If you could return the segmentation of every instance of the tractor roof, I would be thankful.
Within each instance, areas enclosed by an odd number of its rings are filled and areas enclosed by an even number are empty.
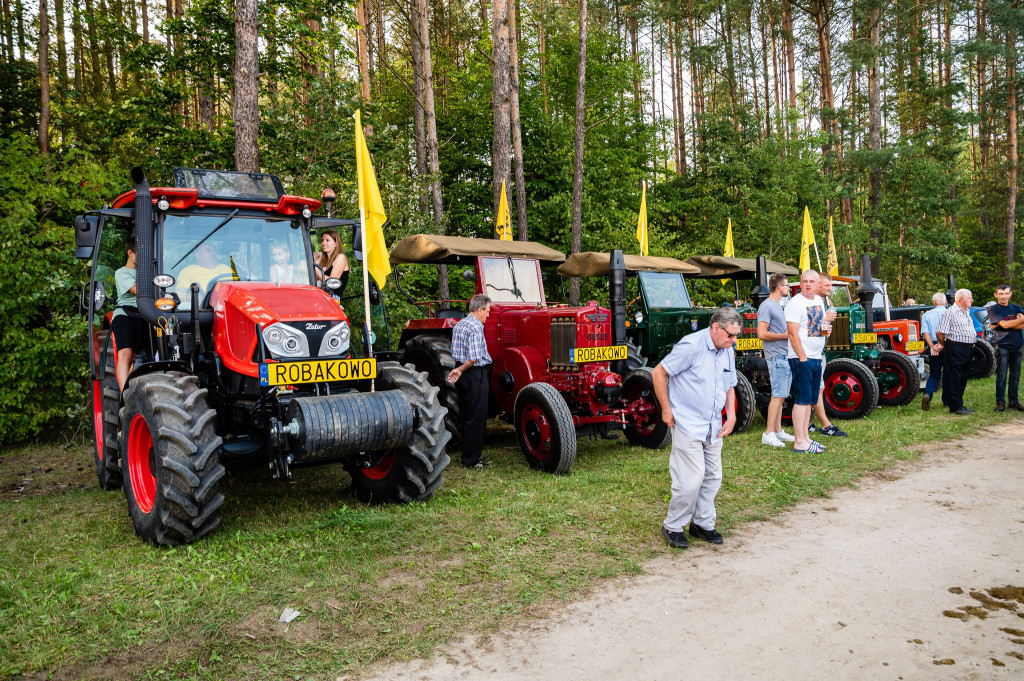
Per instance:
[[[566,259],[563,254],[539,243],[526,241],[510,241],[425,234],[419,234],[406,237],[393,247],[390,257],[393,262],[411,264],[417,263],[462,264],[471,263],[476,257],[487,256],[525,258],[534,259],[551,263],[561,263]]]
[[[580,277],[603,276],[609,272],[611,254],[607,253],[593,252],[581,252],[570,256],[558,269],[558,273],[564,276]],[[656,272],[690,274],[698,274],[702,271],[699,268],[671,257],[624,255],[625,269],[631,272]]]
[[[689,257],[686,262],[699,268],[702,272],[695,278],[714,278],[753,279],[756,275],[756,258],[739,258],[709,255]],[[773,260],[766,260],[767,274],[782,273],[788,275],[799,275],[799,271],[795,268]]]

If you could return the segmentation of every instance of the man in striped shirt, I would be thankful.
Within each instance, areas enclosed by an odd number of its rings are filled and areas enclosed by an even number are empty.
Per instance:
[[[964,406],[963,395],[966,385],[968,368],[974,344],[977,338],[970,309],[973,299],[971,291],[967,289],[958,289],[955,295],[955,303],[946,310],[936,329],[939,349],[943,356],[943,396],[951,413],[959,415],[968,415],[974,412]]]
[[[489,379],[492,361],[487,349],[484,333],[484,325],[489,313],[491,300],[487,295],[478,294],[471,299],[467,307],[468,315],[454,326],[452,340],[452,358],[459,364],[448,374],[447,381],[459,389],[461,409],[465,425],[463,437],[461,462],[464,467],[480,469],[487,465],[481,459],[488,409]]]

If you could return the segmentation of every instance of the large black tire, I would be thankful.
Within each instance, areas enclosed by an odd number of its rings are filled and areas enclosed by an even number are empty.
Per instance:
[[[878,401],[879,405],[888,406],[903,406],[910,403],[916,398],[920,390],[920,376],[914,363],[904,354],[890,350],[882,350],[879,368],[875,373],[880,389]],[[882,388],[883,383],[891,383],[887,390]]]
[[[94,459],[100,488],[104,490],[113,490],[122,488],[122,474],[118,450],[119,410],[120,393],[115,375],[115,359],[112,347],[107,351],[104,363],[104,374],[102,379],[93,381],[92,406],[94,433]]]
[[[525,457],[532,468],[555,474],[566,474],[576,458],[577,439],[571,413],[562,395],[550,384],[535,382],[524,387],[517,395],[514,408],[514,422],[518,440]]]
[[[440,390],[439,398],[440,404],[446,408],[445,425],[451,436],[447,446],[447,452],[461,451],[465,424],[461,409],[458,389],[446,380],[449,373],[457,365],[451,354],[451,339],[441,336],[427,334],[414,337],[406,342],[401,362],[413,364],[418,371],[425,372],[429,382]]]
[[[348,467],[357,497],[367,504],[404,503],[427,500],[443,482],[443,471],[451,461],[445,449],[451,436],[445,426],[446,408],[439,403],[439,389],[431,384],[424,373],[417,371],[412,364],[403,365],[396,362],[378,362],[376,388],[381,391],[400,390],[419,414],[418,424],[408,445],[388,452],[374,468]]]
[[[741,433],[749,429],[753,422],[756,411],[756,400],[753,388],[749,381],[744,374],[737,372],[737,384],[734,389],[736,400],[736,421],[732,433]],[[723,422],[725,415],[723,411]]]
[[[623,382],[622,397],[627,407],[632,407],[633,420],[625,429],[626,438],[632,444],[654,449],[661,449],[671,442],[671,431],[661,418],[661,410],[654,390],[653,371],[647,367],[640,367],[630,372]]]
[[[825,383],[824,404],[826,412],[831,419],[849,420],[864,418],[874,410],[878,403],[879,390],[877,381],[872,373],[864,364],[849,358],[838,358],[826,362],[824,379]]]
[[[648,366],[648,359],[641,352],[639,347],[635,345],[632,341],[627,339],[624,344],[627,346],[627,357],[626,361],[627,373],[640,368]]]
[[[175,545],[192,543],[213,531],[220,522],[219,510],[223,502],[218,483],[225,473],[218,453],[223,440],[215,432],[214,423],[217,413],[207,405],[207,390],[200,387],[197,377],[179,372],[145,374],[135,379],[128,386],[121,414],[120,455],[123,463],[123,486],[127,500],[129,515],[137,536],[154,545]]]
[[[994,374],[996,369],[996,355],[994,347],[986,340],[978,338],[975,343],[971,353],[967,371],[968,379],[980,379],[987,378]]]

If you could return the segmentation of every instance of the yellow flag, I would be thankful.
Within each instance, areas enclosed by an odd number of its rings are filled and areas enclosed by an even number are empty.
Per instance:
[[[498,212],[495,229],[496,235],[499,240],[504,240],[509,241],[513,240],[512,228],[508,203],[506,192],[506,184],[504,178],[502,181],[501,193]]]
[[[356,110],[355,115],[357,181],[358,206],[364,213],[364,225],[366,250],[363,255],[364,264],[367,270],[377,283],[378,287],[383,288],[387,276],[391,271],[390,261],[383,233],[383,226],[387,221],[371,158],[365,141],[361,119],[361,110]]]
[[[735,257],[735,254],[733,240],[731,225],[731,216],[727,223],[727,233],[723,253],[723,257]],[[729,283],[729,278],[720,280],[723,285]]]
[[[638,220],[638,225],[636,233],[636,237],[639,243],[641,255],[646,256],[649,254],[648,231],[646,201],[646,181],[644,181],[642,187],[642,196]]]
[[[833,232],[833,219],[830,215],[829,220],[828,249],[827,266],[828,273],[833,277],[839,275],[838,261]]]
[[[811,269],[810,249],[815,243],[814,235],[809,215],[809,209],[805,205],[802,240],[799,263],[799,268],[801,273],[807,270]]]

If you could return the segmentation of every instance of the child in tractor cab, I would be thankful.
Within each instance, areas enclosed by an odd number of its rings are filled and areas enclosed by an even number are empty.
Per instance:
[[[115,272],[115,282],[117,293],[116,307],[112,315],[111,330],[117,350],[115,375],[119,388],[122,392],[134,360],[135,352],[143,349],[147,326],[137,308],[136,261],[136,246],[134,237],[128,237],[126,245],[127,256],[126,265]]]
[[[274,263],[270,266],[269,273],[271,283],[307,283],[305,275],[296,276],[296,267],[291,258],[291,251],[288,244],[282,241],[278,241],[273,243],[271,250]]]

